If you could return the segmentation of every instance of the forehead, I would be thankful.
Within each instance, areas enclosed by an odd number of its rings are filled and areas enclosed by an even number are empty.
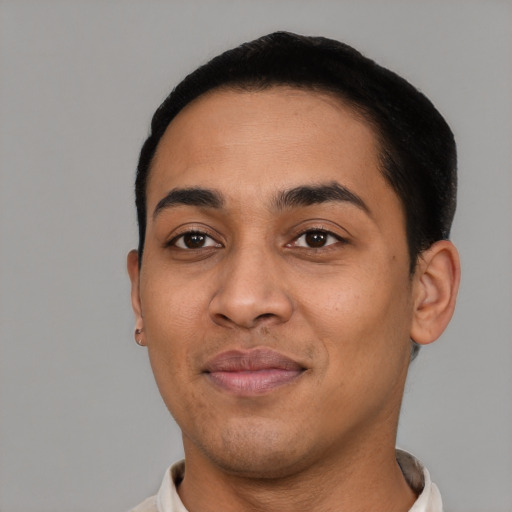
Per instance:
[[[332,94],[280,86],[258,91],[218,90],[205,94],[186,106],[170,124],[160,142],[154,157],[148,187],[148,209],[158,201],[158,195],[175,187],[198,186],[222,189],[228,196],[231,189],[237,194],[265,194],[277,190],[310,183],[340,182],[344,186],[361,191],[371,199],[387,183],[380,172],[378,140],[373,128],[359,113]]]

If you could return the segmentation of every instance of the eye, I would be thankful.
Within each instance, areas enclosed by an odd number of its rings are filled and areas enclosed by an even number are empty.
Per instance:
[[[222,245],[205,233],[196,231],[191,231],[182,234],[174,238],[170,241],[168,245],[176,247],[180,249],[189,250],[200,249],[210,247],[222,247]]]
[[[292,245],[296,247],[311,248],[320,248],[335,244],[343,240],[340,237],[336,236],[329,232],[322,230],[311,230],[304,233],[297,238]]]

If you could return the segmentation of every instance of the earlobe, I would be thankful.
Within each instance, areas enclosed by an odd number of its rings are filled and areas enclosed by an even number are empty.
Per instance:
[[[144,324],[140,297],[139,274],[140,274],[139,270],[138,251],[133,250],[128,253],[127,260],[127,268],[131,283],[131,302],[135,317],[135,336],[136,342],[140,345],[145,344],[143,337]]]
[[[414,279],[414,311],[411,329],[411,337],[417,344],[429,344],[437,339],[445,329],[453,315],[460,278],[460,264],[457,249],[450,241],[443,240],[435,243],[420,255]]]

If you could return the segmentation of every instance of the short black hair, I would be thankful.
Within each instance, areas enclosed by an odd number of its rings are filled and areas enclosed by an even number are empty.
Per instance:
[[[275,32],[229,50],[214,58],[191,73],[175,88],[158,108],[152,118],[150,134],[144,143],[140,154],[135,187],[139,232],[139,266],[142,262],[146,229],[146,189],[152,161],[159,142],[170,123],[183,108],[199,96],[216,89],[262,90],[275,86],[287,86],[332,94],[363,116],[372,126],[378,138],[382,173],[400,198],[405,214],[411,273],[415,270],[418,255],[436,241],[448,238],[456,204],[456,148],[453,135],[447,123],[429,100],[408,82],[393,72],[377,64],[348,45],[328,38],[303,36],[286,32]]]

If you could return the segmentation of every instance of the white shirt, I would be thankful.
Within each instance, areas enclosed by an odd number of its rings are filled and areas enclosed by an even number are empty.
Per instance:
[[[412,455],[404,451],[396,449],[396,460],[400,466],[408,485],[419,495],[409,512],[443,512],[441,497],[438,488],[431,480],[428,470]],[[166,471],[161,487],[156,495],[147,499],[129,512],[188,512],[177,493],[176,486],[183,478],[185,467],[183,460],[174,464]]]

